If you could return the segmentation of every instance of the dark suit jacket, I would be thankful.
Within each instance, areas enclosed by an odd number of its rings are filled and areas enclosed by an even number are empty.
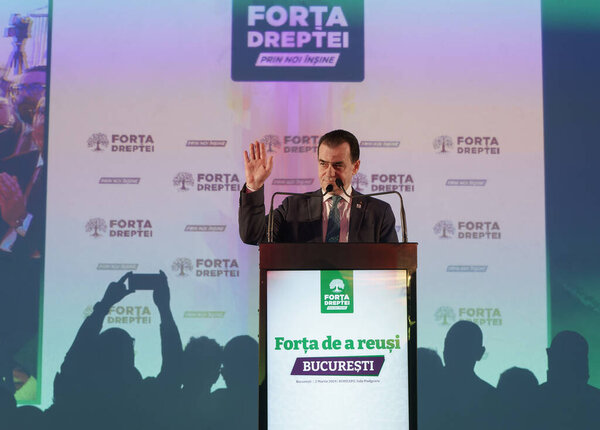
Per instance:
[[[274,242],[292,242],[299,243],[323,241],[322,222],[322,198],[321,189],[301,196],[288,196],[278,208],[274,210],[273,219]],[[374,243],[379,242],[398,242],[395,226],[395,218],[389,204],[380,200],[370,197],[365,197],[353,190],[352,196],[348,242]],[[247,193],[244,185],[240,195],[240,203],[238,216],[240,237],[244,243],[251,244],[267,241],[267,223],[268,217],[265,216],[264,193],[264,187],[252,193]]]
[[[24,238],[18,235],[12,247],[12,252],[7,252],[0,250],[0,343],[5,340],[10,350],[14,352],[22,348],[34,336],[38,334],[39,318],[39,303],[41,287],[40,281],[41,277],[42,262],[40,258],[31,258],[38,251],[43,254],[45,218],[46,186],[45,169],[42,168],[36,181],[31,190],[27,204],[27,211],[34,216]],[[18,363],[30,373],[35,375],[37,366],[37,353],[27,353],[22,356],[24,361]],[[9,225],[0,216],[0,242],[9,229]]]

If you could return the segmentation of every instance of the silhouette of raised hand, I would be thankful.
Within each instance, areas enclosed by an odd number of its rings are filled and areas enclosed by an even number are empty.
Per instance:
[[[159,272],[163,282],[157,285],[153,292],[153,300],[160,312],[162,312],[169,309],[170,303],[170,292],[166,275],[161,269]]]
[[[107,288],[101,302],[109,308],[122,300],[126,296],[134,292],[134,290],[128,290],[125,284],[125,282],[133,272],[128,272],[120,278],[119,281],[110,283]]]

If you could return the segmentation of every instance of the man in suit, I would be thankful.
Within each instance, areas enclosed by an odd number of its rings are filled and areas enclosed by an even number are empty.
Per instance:
[[[26,179],[20,183],[18,178],[6,172],[0,171],[0,347],[6,348],[6,353],[15,361],[12,366],[18,365],[18,369],[26,376],[26,380],[31,386],[37,374],[38,353],[37,348],[38,338],[40,299],[45,216],[46,184],[44,169],[43,151],[45,139],[45,98],[41,97],[35,109],[30,134],[32,146],[22,147],[20,152],[15,152],[10,158],[14,161],[25,157],[33,169],[31,176],[20,175]],[[32,400],[36,393],[25,389],[33,398],[20,397],[24,400]]]
[[[358,171],[360,164],[360,151],[358,141],[352,133],[344,130],[334,130],[320,137],[317,150],[318,158],[318,172],[321,189],[299,196],[289,196],[273,213],[273,242],[398,242],[395,226],[395,218],[389,205],[381,200],[363,196],[351,188],[352,178]],[[267,240],[267,217],[265,217],[264,190],[263,185],[271,173],[273,166],[273,156],[267,157],[264,144],[256,142],[250,145],[249,151],[244,151],[246,183],[240,194],[239,221],[239,230],[242,241],[248,244],[256,244]],[[343,189],[335,183],[339,179],[343,185]]]

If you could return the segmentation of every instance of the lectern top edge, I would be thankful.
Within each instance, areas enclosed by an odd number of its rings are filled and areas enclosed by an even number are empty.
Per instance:
[[[259,245],[260,257],[260,270],[303,270],[318,269],[325,270],[334,268],[339,269],[367,270],[384,269],[404,269],[412,273],[416,272],[417,264],[417,243],[394,244],[390,243],[304,243],[300,244],[288,243],[264,243]]]

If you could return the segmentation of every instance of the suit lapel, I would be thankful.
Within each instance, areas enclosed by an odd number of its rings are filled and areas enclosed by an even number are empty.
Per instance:
[[[348,242],[358,242],[358,234],[360,230],[366,209],[367,204],[367,200],[363,198],[359,198],[361,194],[353,189],[352,196],[350,214],[349,233],[348,238]]]
[[[319,220],[319,222],[311,222],[312,227],[312,235],[317,242],[321,241],[323,236],[322,219],[322,197],[318,198],[323,195],[320,189],[310,195],[309,200],[307,207],[308,212],[307,215],[307,219],[313,221]]]

